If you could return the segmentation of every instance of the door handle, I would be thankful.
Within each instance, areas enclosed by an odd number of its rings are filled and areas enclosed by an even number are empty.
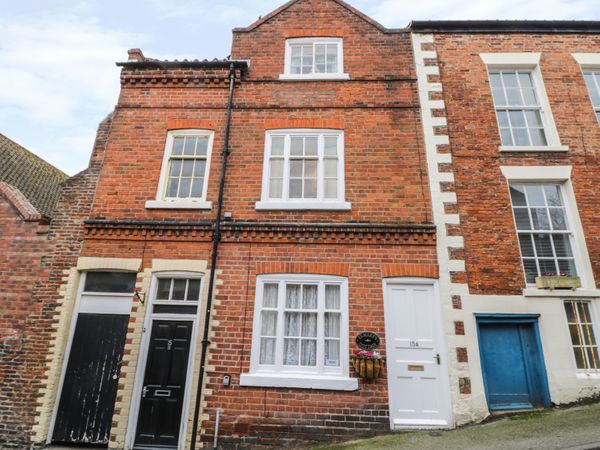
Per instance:
[[[144,386],[142,392],[142,397],[145,398],[148,392],[148,387],[146,386]]]
[[[436,361],[437,365],[440,365],[441,364],[441,360],[440,355],[438,352],[434,358]]]

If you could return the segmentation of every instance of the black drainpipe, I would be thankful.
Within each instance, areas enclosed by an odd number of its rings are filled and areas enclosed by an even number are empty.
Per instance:
[[[217,209],[213,239],[211,261],[211,269],[209,277],[208,294],[204,326],[201,357],[196,396],[192,433],[190,445],[190,450],[195,450],[196,446],[197,433],[203,380],[205,371],[205,366],[208,347],[210,343],[209,339],[211,309],[216,271],[219,245],[221,237],[221,220],[225,179],[228,158],[230,154],[229,145],[230,126],[232,109],[232,104],[236,74],[233,61],[230,66],[229,77],[230,84],[227,110],[222,163],[217,206]]]

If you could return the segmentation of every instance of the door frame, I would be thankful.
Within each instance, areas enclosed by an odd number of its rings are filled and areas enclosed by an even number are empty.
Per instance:
[[[149,290],[142,335],[137,362],[125,440],[125,449],[130,450],[134,448],[141,398],[141,391],[143,387],[153,322],[157,320],[166,320],[188,322],[192,322],[192,331],[186,375],[186,384],[184,393],[178,443],[177,448],[183,450],[186,435],[192,392],[193,377],[201,312],[204,304],[204,273],[189,271],[153,271]],[[159,277],[172,277],[200,279],[200,298],[197,304],[197,314],[184,314],[152,313]]]
[[[54,433],[59,406],[62,395],[66,373],[79,314],[82,308],[82,300],[87,273],[101,271],[118,272],[137,273],[131,271],[116,269],[91,269],[78,272],[77,289],[75,302],[72,309],[67,340],[64,353],[59,380],[46,439],[46,444],[51,444]],[[131,312],[133,293],[102,293],[95,292],[89,295],[100,297],[107,297],[130,298],[128,315],[130,316]],[[94,312],[93,310],[87,311],[83,312]]]
[[[539,320],[540,314],[507,314],[501,313],[497,314],[489,313],[475,313],[477,333],[477,343],[479,350],[480,365],[487,406],[491,412],[488,394],[487,376],[484,365],[483,349],[480,344],[481,340],[481,324],[532,324],[533,328],[534,338],[539,351],[538,355],[539,363],[541,368],[542,386],[541,385],[544,407],[549,408],[551,404],[547,374],[545,360],[542,343],[539,331]],[[510,407],[502,407],[495,410],[510,410]]]
[[[433,287],[434,303],[438,306],[434,308],[433,315],[434,325],[437,330],[437,334],[436,338],[441,357],[440,372],[440,380],[444,393],[443,397],[444,405],[446,411],[445,415],[446,425],[413,425],[399,426],[394,424],[394,419],[391,413],[389,414],[390,426],[390,430],[399,429],[429,429],[440,428],[445,429],[454,427],[454,416],[453,412],[447,356],[448,354],[443,326],[442,307],[440,299],[439,286],[439,280],[432,278],[398,277],[391,278],[383,278],[383,293],[386,345],[386,354],[387,356],[388,336],[387,331],[393,327],[390,322],[392,319],[388,304],[390,300],[389,295],[389,288],[392,286],[402,285],[406,286],[415,285],[424,285]],[[389,382],[391,370],[389,363],[387,366],[388,410],[391,403],[392,393]]]

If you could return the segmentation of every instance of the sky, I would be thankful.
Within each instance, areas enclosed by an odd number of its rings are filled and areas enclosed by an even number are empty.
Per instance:
[[[232,28],[247,25],[281,5],[286,0],[19,0],[0,0],[0,132],[56,166],[71,176],[87,167],[98,123],[114,109],[119,91],[119,71],[114,62],[127,60],[127,49],[140,47],[146,56],[163,59],[223,58],[229,54]],[[573,19],[600,20],[600,0],[348,0],[351,4],[387,27],[404,27],[412,20],[469,19]]]

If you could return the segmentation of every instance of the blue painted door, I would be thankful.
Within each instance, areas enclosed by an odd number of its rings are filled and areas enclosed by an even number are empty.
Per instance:
[[[490,410],[521,409],[545,406],[546,393],[545,372],[544,365],[536,334],[537,330],[533,323],[491,322],[493,323],[479,323],[480,351],[487,399]]]

